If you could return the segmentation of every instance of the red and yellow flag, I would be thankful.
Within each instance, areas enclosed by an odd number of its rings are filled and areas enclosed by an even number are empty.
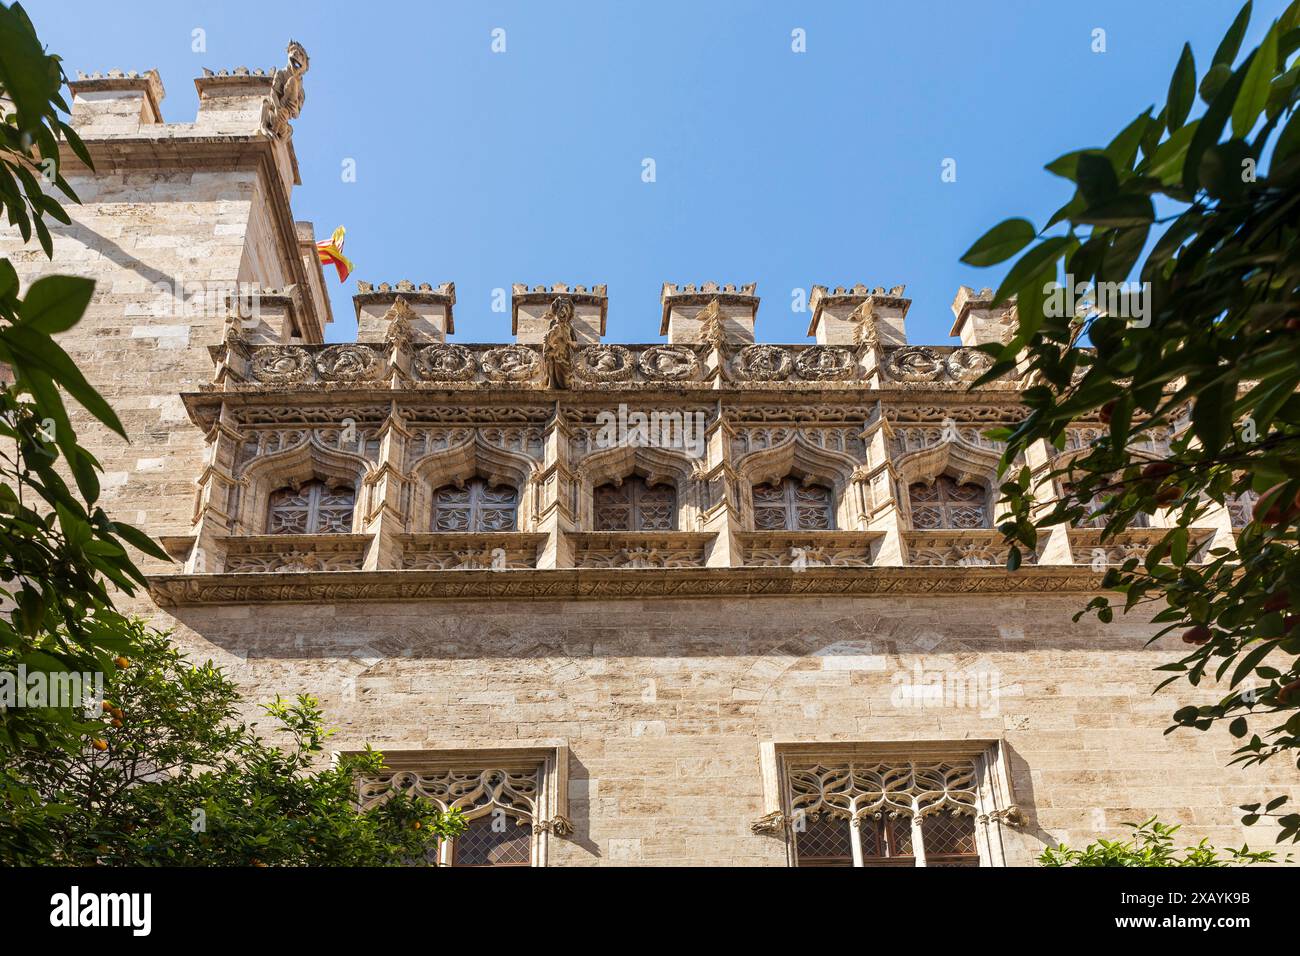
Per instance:
[[[353,267],[352,263],[343,253],[345,230],[343,226],[339,226],[328,240],[321,240],[316,243],[319,261],[324,265],[333,264],[336,268],[340,282],[346,281]]]

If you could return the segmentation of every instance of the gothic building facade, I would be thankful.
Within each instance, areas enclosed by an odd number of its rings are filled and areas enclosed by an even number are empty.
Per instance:
[[[88,316],[61,341],[128,425],[129,445],[80,420],[80,435],[104,465],[105,508],[157,536],[176,561],[147,563],[152,589],[132,605],[201,660],[214,659],[240,681],[250,701],[310,692],[322,701],[342,752],[372,745],[385,752],[391,773],[363,785],[363,803],[405,790],[466,811],[471,828],[442,852],[455,865],[721,864],[998,866],[1030,863],[1045,845],[1117,833],[1121,821],[1159,813],[1195,839],[1242,843],[1236,807],[1276,780],[1226,767],[1231,741],[1193,733],[1164,734],[1175,698],[1153,694],[1153,668],[1172,654],[1140,619],[1073,621],[1109,564],[1145,551],[1165,518],[1103,543],[1090,525],[1058,528],[1012,573],[998,532],[997,446],[984,431],[1021,417],[1016,374],[971,392],[989,360],[973,346],[1005,336],[1012,320],[983,291],[958,290],[953,345],[910,344],[903,287],[814,288],[804,344],[767,344],[754,285],[664,285],[659,343],[608,344],[605,286],[514,286],[510,343],[455,342],[453,283],[357,283],[357,341],[326,345],[331,314],[311,223],[294,221],[289,198],[298,179],[291,124],[303,106],[307,53],[295,44],[284,69],[223,71],[198,77],[199,111],[194,123],[164,123],[157,73],[82,76],[72,83],[74,124],[94,158],[93,172],[65,154],[65,174],[83,201],[56,232],[53,263],[6,233],[4,244],[26,283],[49,271],[88,275],[98,282]],[[1065,450],[1037,448],[1025,463],[1041,474],[1095,435],[1080,426]],[[1235,515],[1225,510],[1199,532],[1203,540],[1231,544]]]

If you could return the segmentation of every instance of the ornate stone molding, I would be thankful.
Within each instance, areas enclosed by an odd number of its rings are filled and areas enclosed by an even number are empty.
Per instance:
[[[160,606],[255,603],[497,599],[535,599],[578,600],[630,597],[700,598],[811,595],[821,596],[1063,593],[1080,594],[1100,593],[1101,574],[1073,566],[1022,567],[1018,572],[979,566],[967,568],[961,575],[939,574],[924,568],[876,567],[866,574],[859,568],[811,568],[801,573],[787,568],[719,568],[685,569],[652,573],[618,569],[551,569],[512,572],[472,571],[451,574],[435,571],[368,571],[288,574],[155,575],[150,578],[150,594]]]

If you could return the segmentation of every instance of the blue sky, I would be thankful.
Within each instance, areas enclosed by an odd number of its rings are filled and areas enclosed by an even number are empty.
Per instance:
[[[910,340],[944,344],[957,285],[996,285],[997,271],[965,268],[957,259],[985,229],[1012,214],[1040,223],[1069,196],[1065,183],[1042,171],[1042,164],[1071,149],[1104,144],[1147,105],[1162,103],[1183,42],[1191,41],[1201,75],[1239,5],[1235,0],[911,0],[907,2],[351,2],[38,2],[26,4],[44,41],[65,58],[67,71],[158,68],[166,85],[165,120],[192,121],[198,102],[191,80],[204,68],[282,66],[287,39],[299,39],[311,55],[306,104],[294,135],[304,185],[293,193],[296,217],[313,221],[320,236],[345,223],[356,272],[344,287],[328,275],[336,321],[328,338],[348,341],[356,334],[351,300],[356,280],[455,282],[457,340],[507,340],[510,314],[492,312],[492,291],[514,283],[608,283],[610,341],[657,341],[662,282],[758,282],[760,341],[805,342],[808,314],[792,311],[793,290],[818,285],[908,285]],[[1261,0],[1245,44],[1252,47],[1286,2]],[[944,159],[956,160],[956,182],[941,181]],[[206,52],[192,52],[194,29],[205,30]],[[791,51],[795,29],[805,31],[806,52]],[[496,28],[505,30],[505,53],[491,50]],[[646,158],[655,160],[655,182],[641,181]],[[1093,52],[1095,29],[1105,30],[1105,53]],[[356,182],[342,181],[347,159],[355,160]]]

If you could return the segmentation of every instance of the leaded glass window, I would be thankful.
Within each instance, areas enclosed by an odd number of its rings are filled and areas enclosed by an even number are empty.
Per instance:
[[[347,486],[328,487],[324,482],[316,480],[303,483],[295,487],[286,487],[273,492],[270,497],[266,530],[268,534],[315,534],[351,532],[355,498],[354,488]]]
[[[970,482],[960,482],[947,475],[940,475],[931,482],[915,482],[908,487],[912,516],[912,525],[915,530],[958,530],[991,528],[987,489],[982,485]]]
[[[438,847],[437,858],[429,861],[464,867],[530,866],[533,861],[534,828],[541,799],[541,768],[515,769],[504,767],[489,767],[482,769],[417,771],[403,770],[360,781],[359,804],[365,808],[381,803],[398,793],[431,801],[442,812],[459,808],[467,822],[467,828],[447,845]]]
[[[805,484],[791,476],[778,483],[754,485],[753,490],[754,523],[756,531],[791,531],[834,530],[833,495],[830,489],[818,484]]]
[[[791,827],[798,866],[919,866],[979,866],[980,862],[976,839],[976,770],[973,760],[929,761],[868,761],[790,767],[788,774]]]
[[[596,489],[594,495],[595,531],[675,531],[676,495],[672,486],[664,484],[650,486],[641,477],[630,477],[617,484],[605,484]]]
[[[514,488],[506,485],[490,486],[485,479],[473,478],[461,486],[449,485],[438,489],[434,494],[432,529],[437,532],[494,532],[515,530],[518,505],[518,494]]]

